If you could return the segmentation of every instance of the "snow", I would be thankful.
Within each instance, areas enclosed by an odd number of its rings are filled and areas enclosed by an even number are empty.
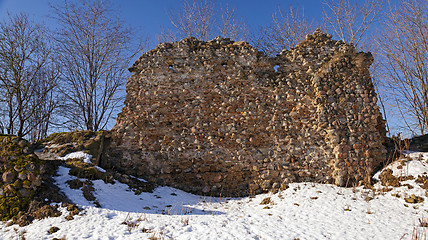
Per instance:
[[[77,152],[73,152],[68,154],[63,157],[59,157],[57,158],[61,160],[76,159],[82,159],[83,162],[87,163],[91,163],[91,161],[92,155],[83,152],[83,151],[79,151]]]
[[[428,158],[428,154],[425,153],[413,152],[408,153],[410,154],[405,155],[410,159],[420,160],[418,161],[411,161],[403,167],[399,168],[397,167],[401,165],[400,161],[397,161],[391,164],[384,169],[390,169],[393,171],[393,175],[398,176],[405,176],[412,175],[416,177],[419,175],[428,175],[428,161],[427,163]],[[373,177],[378,180],[379,178],[380,172],[379,172]]]
[[[412,230],[419,225],[419,219],[426,219],[428,206],[425,191],[413,179],[402,182],[414,186],[411,190],[405,185],[386,192],[374,190],[385,188],[379,183],[375,184],[375,189],[353,188],[344,188],[328,184],[300,183],[290,184],[288,189],[275,194],[271,193],[258,195],[253,198],[218,198],[193,195],[171,187],[158,187],[151,193],[142,193],[138,195],[131,191],[127,185],[117,182],[108,185],[101,180],[93,181],[95,190],[94,194],[101,206],[97,208],[83,197],[81,190],[69,188],[66,182],[77,177],[68,175],[69,169],[61,166],[55,180],[60,189],[74,202],[84,209],[79,216],[70,221],[65,220],[66,210],[61,208],[64,214],[59,217],[33,221],[31,225],[23,227],[15,225],[6,227],[6,223],[0,223],[0,239],[19,239],[20,232],[27,239],[51,239],[55,238],[78,239],[169,239],[340,239],[412,239]],[[388,166],[396,176],[414,175],[415,179],[419,175],[428,175],[428,153],[411,153],[405,163],[394,162]],[[423,197],[425,201],[418,204],[408,204],[403,198],[412,194]],[[272,202],[267,205],[260,205],[261,201],[269,196]],[[60,228],[58,232],[51,234],[47,232],[53,226]],[[398,192],[402,197],[395,197]],[[420,227],[420,231],[426,231]]]
[[[95,166],[95,167],[98,171],[106,173],[105,172],[107,171],[102,168],[98,166]]]

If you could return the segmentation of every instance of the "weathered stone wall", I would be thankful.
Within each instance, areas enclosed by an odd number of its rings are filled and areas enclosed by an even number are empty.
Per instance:
[[[213,195],[246,195],[280,188],[290,181],[308,181],[349,185],[360,183],[370,178],[373,170],[385,160],[385,151],[382,144],[385,133],[384,123],[376,103],[377,99],[368,69],[373,60],[371,53],[357,53],[353,47],[339,41],[331,40],[331,36],[317,31],[293,49],[283,52],[275,58],[268,57],[245,42],[235,42],[219,38],[206,42],[190,38],[172,43],[165,43],[142,55],[130,70],[133,74],[127,85],[127,95],[124,107],[113,130],[112,141],[102,162],[103,167],[109,167],[188,191]]]

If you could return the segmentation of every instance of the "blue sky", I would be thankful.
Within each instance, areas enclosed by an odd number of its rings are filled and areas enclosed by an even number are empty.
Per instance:
[[[169,20],[167,14],[168,9],[176,9],[181,7],[181,0],[164,0],[160,1],[148,0],[117,0],[112,1],[119,11],[121,19],[130,25],[138,29],[142,35],[148,36],[151,41],[151,48],[156,44],[156,36],[160,31],[160,26],[169,26]],[[272,14],[279,4],[283,8],[287,8],[292,4],[296,6],[304,7],[306,17],[320,19],[322,11],[322,0],[266,0],[262,1],[258,0],[217,0],[216,4],[222,6],[228,5],[235,8],[238,15],[244,19],[252,29],[260,25],[265,25],[270,23]],[[0,20],[2,20],[7,16],[7,12],[14,14],[21,12],[26,12],[35,20],[39,22],[43,22],[49,26],[54,26],[54,23],[48,17],[51,12],[49,2],[53,3],[61,1],[47,0],[0,0]]]

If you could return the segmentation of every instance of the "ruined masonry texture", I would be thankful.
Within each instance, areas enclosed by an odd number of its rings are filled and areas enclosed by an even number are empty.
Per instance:
[[[130,70],[133,74],[128,83],[125,105],[117,120],[112,139],[102,166],[113,168],[154,181],[195,193],[221,196],[239,196],[279,189],[290,182],[307,181],[351,186],[369,180],[374,170],[385,160],[385,151],[382,144],[385,134],[384,123],[376,103],[377,99],[368,69],[374,59],[370,53],[359,53],[350,45],[331,39],[331,35],[322,33],[317,30],[294,48],[283,52],[274,58],[266,56],[245,42],[236,42],[220,38],[205,42],[190,38],[172,43],[163,43],[140,57]]]

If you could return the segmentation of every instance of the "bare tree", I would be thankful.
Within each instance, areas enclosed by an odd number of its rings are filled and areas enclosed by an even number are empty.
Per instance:
[[[384,25],[385,30],[379,42],[381,49],[384,76],[390,95],[404,121],[407,128],[414,134],[418,133],[422,134],[428,131],[428,0],[405,0],[396,8],[391,7]]]
[[[306,35],[314,30],[314,28],[310,22],[305,18],[304,12],[303,8],[300,15],[298,10],[290,6],[287,12],[284,14],[281,8],[278,5],[278,10],[272,15],[273,23],[274,39],[279,48],[285,49],[289,49],[295,46],[300,42],[304,40]]]
[[[218,28],[220,35],[224,38],[229,38],[233,40],[246,40],[247,38],[248,33],[246,24],[242,18],[240,19],[236,16],[235,9],[230,7],[231,6],[226,5],[226,7],[220,9],[221,13],[221,20],[219,25]]]
[[[290,5],[287,11],[284,11],[279,5],[277,10],[272,15],[272,24],[265,27],[261,27],[256,34],[252,34],[252,39],[253,45],[268,55],[274,55],[279,53],[285,49],[289,49],[296,46],[300,42],[304,40],[306,35],[314,31],[315,29],[314,25],[306,19],[303,8],[301,10]]]
[[[33,24],[25,14],[19,14],[14,16],[9,15],[8,20],[4,22],[0,23],[0,80],[2,116],[2,120],[8,134],[15,134],[21,137],[25,136],[42,124],[46,124],[55,106],[51,101],[47,101],[46,96],[52,95],[57,84],[58,72],[58,68],[49,44],[46,30],[41,25]],[[45,129],[47,132],[47,125]]]
[[[105,128],[113,112],[123,100],[123,88],[127,75],[127,68],[135,55],[142,50],[142,44],[133,45],[133,32],[131,28],[124,26],[120,20],[114,16],[114,12],[108,1],[97,0],[83,1],[72,1],[64,0],[62,5],[52,5],[55,14],[53,18],[58,21],[59,27],[55,35],[57,46],[57,51],[60,55],[59,59],[63,67],[63,71],[61,75],[61,92],[64,97],[64,116],[68,119],[67,123],[70,128],[81,128],[94,131]]]
[[[328,30],[332,31],[338,38],[344,42],[353,44],[356,48],[360,48],[365,35],[382,10],[383,0],[325,0],[324,2],[325,8],[323,8],[323,17],[326,23]]]
[[[200,40],[204,41],[208,40],[209,34],[212,30],[214,24],[215,6],[215,1],[201,0],[193,0],[190,4],[187,0],[183,0],[183,8],[181,12],[177,12],[171,9],[168,14],[172,25],[178,30],[179,37],[182,38],[191,37],[195,37]]]
[[[272,36],[272,27],[270,26],[260,26],[259,28],[250,32],[250,41],[252,45],[253,46],[264,53],[269,56],[274,56],[278,54],[282,51],[282,49],[278,49],[277,45],[274,40]]]
[[[35,98],[40,100],[33,103],[34,113],[30,119],[30,126],[28,134],[28,138],[32,141],[36,141],[47,137],[49,133],[49,129],[58,124],[55,122],[59,118],[58,114],[59,102],[58,98],[59,92],[57,86],[57,80],[59,76],[60,69],[57,63],[56,65],[45,66],[38,74],[38,80],[33,87],[35,91]],[[38,121],[38,119],[43,119],[43,121]],[[51,82],[53,79],[56,82]],[[53,84],[55,84],[53,89],[52,86]],[[50,79],[51,81],[45,81]]]
[[[175,41],[179,39],[190,37],[194,37],[202,41],[206,41],[216,36],[228,37],[234,40],[244,40],[246,37],[246,26],[243,19],[238,19],[235,12],[235,9],[227,6],[218,10],[214,1],[204,0],[193,0],[190,2],[187,0],[183,0],[181,9],[170,9],[167,14],[174,29],[162,28],[162,31],[158,37],[159,42],[166,42]]]

